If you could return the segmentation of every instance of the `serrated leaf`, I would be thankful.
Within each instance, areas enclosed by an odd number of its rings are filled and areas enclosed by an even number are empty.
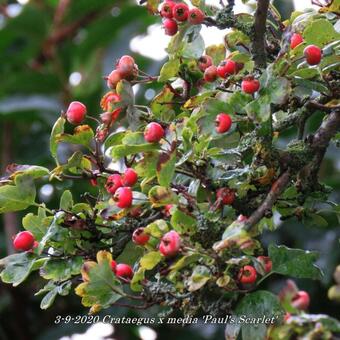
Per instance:
[[[251,293],[247,295],[241,300],[237,306],[235,311],[237,316],[245,316],[248,318],[260,318],[264,316],[267,317],[276,317],[275,321],[279,318],[283,316],[284,312],[277,297],[273,294],[267,291],[256,291],[258,292]],[[242,339],[263,340],[266,336],[267,326],[263,323],[255,324],[247,324],[243,323],[241,329],[242,335]]]
[[[11,283],[15,287],[24,281],[29,275],[33,269],[34,264],[37,259],[36,255],[26,252],[10,255],[0,260],[0,267],[4,267],[0,274],[1,280],[5,283]]]
[[[16,176],[14,181],[14,185],[6,185],[0,186],[0,213],[11,212],[23,210],[27,208],[32,205],[35,201],[36,191],[32,177],[24,174]]]
[[[211,274],[209,269],[205,266],[199,265],[194,268],[194,269],[191,276],[189,278],[187,282],[188,288],[189,291],[192,292],[196,291],[203,287],[209,280],[211,278]]]
[[[144,228],[144,232],[156,238],[160,239],[165,233],[169,231],[169,228],[165,220],[160,219],[151,223]]]
[[[178,73],[180,68],[180,62],[178,58],[170,60],[163,65],[160,71],[160,74],[158,80],[160,82],[165,82],[174,77],[177,76]]]
[[[192,234],[196,232],[197,226],[197,222],[195,218],[191,216],[190,216],[179,209],[176,209],[172,215],[171,218],[170,222],[174,229],[181,234]]]
[[[33,213],[30,213],[24,216],[22,220],[22,224],[24,228],[32,233],[37,241],[41,240],[45,234],[50,224],[53,217],[47,217],[44,210],[45,209],[39,208],[38,213],[38,215],[34,215]]]
[[[47,168],[39,166],[29,165],[24,165],[12,164],[8,166],[7,165],[6,172],[10,173],[9,179],[10,179],[14,180],[16,176],[24,174],[30,176],[35,179],[40,178],[49,174],[49,170]]]
[[[72,194],[69,190],[65,190],[62,195],[60,201],[60,209],[63,210],[67,211],[71,211],[74,203],[73,201]]]
[[[80,271],[83,261],[82,257],[77,256],[72,258],[63,260],[55,259],[51,259],[44,264],[40,269],[40,276],[47,280],[58,281],[62,281],[66,280],[70,278],[74,275],[79,275]]]
[[[157,173],[158,183],[162,186],[166,187],[170,186],[171,183],[175,172],[176,158],[176,148],[171,152],[163,152],[159,154],[159,158],[157,164]]]
[[[153,207],[160,207],[169,204],[177,204],[178,202],[178,196],[169,188],[168,188],[161,186],[153,186],[155,187],[151,188],[148,194],[149,199]]]
[[[75,290],[76,294],[82,297],[82,304],[87,307],[90,307],[95,305],[99,305],[104,308],[108,307],[125,295],[122,289],[122,286],[120,282],[116,277],[112,271],[109,261],[103,261],[100,265],[96,264],[89,269],[88,273],[89,281],[81,284],[77,286]]]
[[[56,135],[55,139],[57,143],[63,142],[68,143],[82,145],[88,148],[90,148],[91,144],[93,141],[94,137],[94,133],[90,126],[86,125],[80,125],[75,128],[73,134],[67,134],[63,133],[59,134]]]
[[[300,249],[293,249],[283,246],[270,245],[268,249],[268,255],[271,259],[273,264],[272,271],[283,275],[294,276],[292,277],[300,278],[321,279],[323,274],[319,267],[314,264],[318,257],[318,253],[309,251],[305,251]]]
[[[143,288],[143,287],[141,284],[145,277],[145,269],[141,267],[135,272],[133,277],[130,283],[130,287],[132,291],[137,292],[141,292]]]

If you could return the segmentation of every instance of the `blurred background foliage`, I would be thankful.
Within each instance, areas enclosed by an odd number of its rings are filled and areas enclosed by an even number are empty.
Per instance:
[[[1,170],[3,174],[7,164],[14,162],[20,164],[36,164],[52,168],[53,164],[48,148],[49,133],[53,124],[70,100],[79,100],[86,104],[91,115],[95,116],[100,114],[99,100],[106,90],[103,76],[110,72],[116,59],[123,54],[131,54],[130,41],[134,36],[147,34],[149,26],[157,22],[158,18],[149,16],[145,8],[136,6],[135,0],[32,0],[0,1],[0,132]],[[90,325],[61,324],[53,325],[56,315],[77,315],[86,313],[76,296],[60,297],[50,310],[43,311],[39,309],[40,298],[32,295],[42,286],[37,277],[32,276],[24,286],[14,288],[0,284],[0,339],[32,340],[59,339],[64,336],[84,332]],[[312,298],[311,312],[328,314],[340,318],[340,307],[327,299],[327,290],[332,283],[332,273],[340,261],[339,230],[337,221],[329,221],[327,226],[317,221],[306,227],[294,219],[281,224],[275,232],[264,234],[265,244],[274,243],[305,249],[318,250],[321,254],[319,263],[325,274],[322,282],[297,280],[299,287],[309,292]],[[192,326],[184,328],[180,326],[167,327],[162,325],[155,327],[158,339],[169,339],[176,336],[178,340],[193,337],[197,340],[204,339],[223,339],[224,326]],[[39,198],[52,208],[57,206],[61,193],[69,187],[80,200],[82,192],[92,190],[88,184],[67,182],[39,183]],[[335,189],[331,197],[331,201],[338,201],[340,194],[339,170],[340,164],[335,148],[330,148],[321,173],[322,180]],[[8,214],[0,218],[0,258],[11,252],[11,236],[20,229],[20,214]],[[141,339],[152,340],[155,334],[139,332],[137,326],[116,326],[114,339]],[[133,54],[141,70],[156,75],[163,61],[150,59],[135,53]],[[158,90],[156,84],[137,89],[137,102],[145,104]],[[293,0],[275,0],[275,4],[285,19],[294,8]],[[261,287],[277,293],[285,282],[280,276],[274,276]],[[115,308],[102,313],[118,316],[137,315],[133,311]],[[322,117],[316,115],[309,123],[310,132],[319,125]],[[284,144],[295,135],[293,129],[279,139]],[[158,309],[152,309],[138,314],[142,316],[156,316]],[[65,148],[61,150],[65,158],[73,151]],[[154,40],[155,46],[160,42]],[[91,339],[97,340],[92,334]]]

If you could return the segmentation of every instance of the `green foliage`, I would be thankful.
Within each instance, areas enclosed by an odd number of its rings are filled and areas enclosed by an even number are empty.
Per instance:
[[[271,314],[277,323],[269,328],[264,324],[227,325],[226,334],[235,337],[241,332],[243,339],[263,339],[274,333],[273,340],[293,334],[308,336],[314,323],[321,324],[326,335],[339,331],[339,323],[330,317],[309,315],[293,310],[292,324],[281,321],[285,309],[294,309],[270,292],[256,289],[273,273],[291,277],[322,280],[322,270],[315,265],[319,255],[313,251],[269,245],[268,254],[273,266],[267,273],[258,257],[266,253],[261,236],[265,232],[277,231],[278,224],[272,214],[279,213],[282,220],[300,220],[304,225],[329,228],[339,221],[339,206],[327,200],[331,189],[319,183],[317,174],[330,139],[338,140],[329,123],[339,106],[338,91],[339,40],[338,25],[332,12],[338,7],[333,2],[318,12],[294,13],[290,19],[282,23],[276,9],[271,5],[267,22],[265,59],[259,63],[254,46],[254,17],[250,14],[234,14],[229,5],[222,9],[208,8],[203,1],[191,1],[209,16],[204,23],[228,30],[223,44],[206,46],[201,34],[201,25],[179,24],[179,32],[172,37],[167,49],[170,58],[161,66],[158,76],[150,76],[144,71],[145,61],[138,56],[138,76],[125,77],[102,99],[101,107],[110,114],[121,108],[121,113],[110,122],[97,122],[98,100],[89,103],[88,115],[92,118],[87,124],[71,127],[62,113],[55,122],[50,135],[50,153],[56,164],[55,169],[32,165],[10,165],[0,183],[0,213],[20,211],[34,206],[22,219],[23,228],[31,232],[39,243],[36,248],[0,259],[1,281],[18,286],[35,270],[47,282],[35,295],[43,295],[40,308],[48,309],[59,295],[64,297],[75,290],[84,306],[90,308],[90,313],[119,304],[119,299],[138,301],[148,307],[155,304],[167,305],[186,315],[234,313],[239,317],[259,318]],[[55,69],[66,68],[67,74],[57,75],[59,79],[69,78],[67,73],[84,66],[87,76],[86,82],[73,89],[63,88],[66,95],[84,100],[92,95],[97,98],[101,84],[96,54],[87,55],[90,50],[107,46],[114,38],[106,34],[129,17],[128,11],[115,21],[106,13],[110,0],[83,5],[81,1],[70,4],[68,16],[104,11],[102,22],[92,22],[92,29],[100,33],[100,39],[90,29],[79,46],[73,45],[76,60],[69,65],[63,58],[56,61]],[[38,31],[33,31],[31,25],[39,9],[30,6],[24,11],[26,36],[33,40],[10,62],[14,69],[25,59],[32,60],[43,43],[47,20],[40,15]],[[131,186],[133,201],[124,208],[118,206],[117,199],[107,183],[108,176],[119,173],[124,177],[124,168],[134,168],[139,178]],[[211,56],[215,66],[227,59],[237,63],[237,72],[210,83],[203,80],[198,60],[205,54]],[[51,211],[42,203],[36,203],[36,183],[47,181],[48,174],[50,183],[57,180],[63,193]],[[160,239],[171,229],[179,234],[178,253],[169,259],[159,251]],[[323,49],[321,65],[311,66],[304,60],[303,49],[312,43]],[[158,142],[148,143],[144,137],[145,125],[155,121],[165,129],[165,135]],[[132,86],[145,84],[158,91],[147,105],[139,105],[140,97]],[[305,123],[316,112],[325,116],[323,124],[312,126],[314,138],[304,138]],[[112,260],[130,264],[134,272],[132,278],[117,277]],[[259,79],[260,89],[253,94],[245,93],[240,87],[246,76]],[[232,120],[232,128],[221,134],[216,128],[216,117],[226,112]],[[9,24],[13,29],[13,37],[4,40],[0,29],[0,45],[5,49],[7,58],[18,28],[14,20]],[[242,282],[242,270],[247,264],[256,268],[257,276],[252,283]],[[149,238],[143,247],[131,242],[132,233],[140,227]],[[292,50],[289,46],[290,32],[302,33],[304,42]],[[157,14],[160,0],[147,0],[146,5],[150,13]],[[61,86],[46,66],[46,81],[54,86]],[[120,97],[119,103],[102,104],[113,91]],[[28,92],[24,81],[30,74],[25,71],[16,90]],[[288,144],[286,138],[297,125],[299,135]],[[328,293],[337,301],[337,283]],[[230,197],[219,197],[220,189],[229,189]],[[8,84],[3,93],[10,93],[14,88]],[[33,82],[38,88],[39,78],[36,73]],[[62,54],[67,52],[69,42],[65,43]],[[130,305],[142,309],[142,305]]]

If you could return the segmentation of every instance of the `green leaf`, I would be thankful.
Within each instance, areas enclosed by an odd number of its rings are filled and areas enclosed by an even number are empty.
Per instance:
[[[75,275],[79,274],[83,261],[82,257],[77,256],[72,258],[64,260],[55,259],[51,259],[44,264],[40,269],[40,276],[47,280],[59,281],[63,281],[68,279]]]
[[[63,210],[67,211],[71,211],[74,204],[72,196],[72,194],[69,190],[65,190],[62,195],[60,201],[60,209]]]
[[[221,61],[225,59],[226,51],[226,49],[224,45],[222,44],[218,44],[220,45],[211,45],[206,48],[206,54],[212,57],[214,66],[215,65],[218,65]]]
[[[148,225],[144,228],[144,232],[151,235],[152,236],[159,239],[167,232],[169,231],[169,228],[165,220],[160,219],[158,220],[157,220]]]
[[[143,286],[141,284],[145,277],[145,269],[141,267],[135,272],[133,277],[130,283],[130,287],[132,291],[139,292],[140,292],[143,290]]]
[[[33,269],[34,264],[37,258],[36,255],[26,252],[10,255],[0,260],[0,267],[5,266],[0,275],[1,278],[4,283],[11,283],[14,287],[17,286],[25,280],[29,275]]]
[[[253,318],[274,317],[274,321],[278,321],[278,317],[283,317],[284,312],[277,297],[273,294],[267,291],[256,291],[258,292],[251,293],[245,296],[239,303],[236,308],[235,312],[240,318],[244,317],[249,318]],[[243,323],[241,329],[242,335],[242,339],[262,340],[266,338],[266,333],[267,329],[265,323],[251,324],[247,324]]]
[[[181,55],[185,58],[193,59],[197,59],[201,57],[203,55],[205,48],[205,44],[204,40],[200,34],[198,34],[193,41],[185,43],[184,49]]]
[[[188,215],[179,209],[176,209],[174,213],[172,214],[170,222],[174,229],[181,234],[192,234],[196,232],[197,226],[197,222],[195,218]]]
[[[202,256],[202,255],[195,253],[192,254],[183,256],[178,261],[171,265],[170,270],[173,271],[178,271],[187,266],[198,261]]]
[[[174,105],[170,103],[173,102],[174,94],[168,87],[164,87],[162,91],[154,97],[150,104],[150,108],[154,116],[162,121],[171,122],[175,115],[175,112],[173,107]]]
[[[125,131],[118,131],[120,132],[115,132],[109,135],[106,139],[104,143],[105,149],[108,149],[109,147],[121,144],[122,140],[126,133]]]
[[[152,251],[143,256],[140,260],[140,266],[145,269],[148,270],[152,270],[162,259],[163,258],[159,251]]]
[[[62,283],[59,285],[54,284],[51,280],[44,287],[44,288],[37,292],[35,295],[40,295],[46,293],[42,300],[40,304],[40,308],[44,310],[48,309],[54,302],[57,295],[65,296],[68,295],[71,289],[72,283],[71,281],[67,281]]]
[[[45,234],[50,224],[53,217],[47,217],[44,209],[39,207],[38,211],[38,215],[34,215],[33,213],[29,213],[25,216],[24,216],[22,220],[22,224],[24,228],[32,233],[37,241],[41,240]]]
[[[333,41],[340,39],[340,34],[335,31],[334,27],[329,20],[325,19],[312,20],[309,25],[305,29],[303,35],[307,45],[313,44],[321,47]]]
[[[178,202],[178,196],[169,188],[168,188],[161,186],[154,186],[154,187],[150,189],[149,194],[148,192],[149,199],[153,207],[160,207],[169,204],[177,204]]]
[[[90,146],[93,141],[94,137],[94,133],[90,126],[86,125],[80,125],[75,128],[73,134],[65,134],[63,133],[56,135],[55,139],[58,143],[63,142],[73,144],[83,145],[88,148],[90,148]]]
[[[119,145],[111,148],[110,151],[112,158],[116,160],[123,157],[127,156],[131,154],[138,154],[138,153],[154,151],[159,149],[159,144],[149,143],[148,144],[134,145]]]
[[[125,295],[122,289],[122,285],[116,277],[112,271],[109,261],[103,260],[100,264],[96,264],[90,268],[88,273],[89,281],[81,284],[77,286],[75,290],[76,294],[82,297],[82,304],[87,307],[98,305],[102,306],[103,308],[107,308],[118,300]]]
[[[40,178],[49,174],[49,170],[45,167],[29,165],[25,165],[11,164],[12,165],[8,166],[6,170],[11,173],[9,178],[14,180],[16,176],[25,174],[30,176],[34,179]]]
[[[170,153],[164,152],[160,153],[157,165],[157,175],[158,181],[160,185],[166,187],[170,186],[171,183],[175,172],[176,158],[176,149],[175,149]]]
[[[121,101],[120,101],[123,105],[124,106],[129,106],[134,105],[134,95],[132,87],[130,82],[126,80],[123,79],[117,84],[116,91],[119,95],[121,99]]]
[[[177,76],[178,72],[180,68],[180,62],[178,58],[170,60],[163,65],[160,71],[160,75],[158,79],[159,82],[165,82],[174,77]]]
[[[58,142],[56,137],[64,132],[64,126],[66,121],[65,118],[61,117],[59,117],[57,121],[55,123],[52,129],[50,140],[50,150],[51,154],[55,160],[58,165],[59,163],[57,157],[57,152]]]
[[[122,145],[119,145],[111,147],[110,150],[111,155],[114,159],[118,159],[126,156],[131,154],[135,154],[139,153],[144,152],[154,151],[159,149],[159,145],[156,143],[146,143],[142,132],[127,132],[122,140]]]
[[[193,292],[197,290],[198,290],[204,286],[209,280],[211,276],[210,270],[205,266],[199,265],[194,268],[194,269],[191,276],[189,278],[187,282],[189,292]]]
[[[245,109],[249,117],[258,123],[262,123],[268,121],[270,117],[271,113],[270,106],[270,99],[269,95],[264,95],[246,105]]]
[[[35,201],[36,192],[32,176],[26,175],[17,175],[14,181],[14,185],[6,185],[0,186],[0,213],[11,212],[23,210],[27,208],[32,205]]]
[[[309,251],[305,251],[300,249],[293,249],[283,246],[270,245],[268,249],[268,255],[271,259],[273,264],[272,271],[283,275],[294,276],[292,277],[300,278],[321,279],[323,274],[319,267],[314,264],[318,257],[318,253]]]

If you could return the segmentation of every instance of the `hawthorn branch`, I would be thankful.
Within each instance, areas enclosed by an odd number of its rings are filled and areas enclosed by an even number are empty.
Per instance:
[[[310,148],[315,154],[315,155],[312,161],[307,163],[306,166],[310,168],[310,178],[309,182],[313,183],[317,183],[317,177],[319,169],[332,137],[340,130],[340,112],[336,110],[330,113],[318,129],[310,142]],[[254,211],[245,224],[245,229],[249,230],[263,218],[268,210],[271,210],[281,194],[288,185],[293,174],[293,169],[289,169],[284,172],[272,186],[270,191],[261,205]]]
[[[255,65],[258,67],[262,68],[266,67],[266,44],[265,40],[266,26],[266,22],[269,5],[269,0],[258,0],[257,8],[255,13],[254,32],[254,40],[252,46],[252,53],[254,57]]]
[[[319,128],[314,136],[312,141],[311,148],[315,153],[315,155],[310,165],[310,173],[311,183],[314,185],[318,183],[318,173],[322,162],[325,155],[331,139],[340,129],[340,110],[334,110],[329,114],[327,118],[322,124]]]
[[[245,229],[250,230],[252,226],[258,223],[266,213],[267,211],[271,210],[273,206],[288,184],[290,180],[290,174],[289,169],[282,174],[272,186],[267,196],[261,205],[257,209],[248,219],[245,224]]]

